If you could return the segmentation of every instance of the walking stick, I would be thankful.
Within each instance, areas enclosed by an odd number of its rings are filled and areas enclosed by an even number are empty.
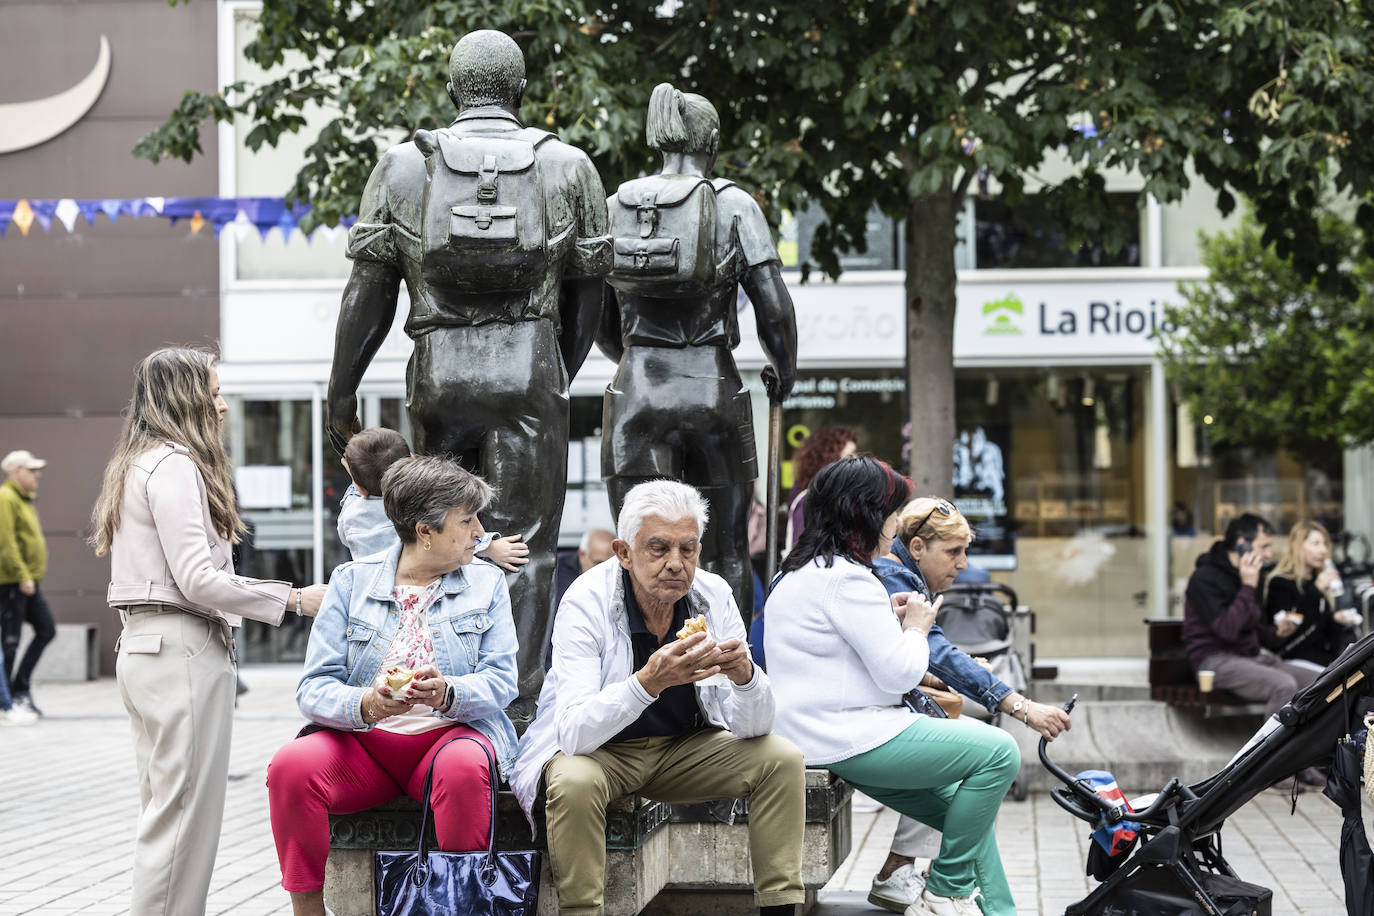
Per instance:
[[[766,523],[766,588],[771,586],[776,570],[778,559],[778,510],[780,498],[780,450],[782,430],[782,402],[770,400],[769,407],[769,432],[767,458]]]

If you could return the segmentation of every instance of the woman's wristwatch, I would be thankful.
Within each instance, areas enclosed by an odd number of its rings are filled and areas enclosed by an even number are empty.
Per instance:
[[[455,698],[455,690],[452,684],[448,684],[441,709],[445,713],[451,711]]]
[[[1017,717],[1018,713],[1022,713],[1022,723],[1028,725],[1029,707],[1032,701],[1028,698],[1023,696],[1015,702],[1011,710],[1011,714],[1013,718]],[[1024,708],[1024,713],[1021,712]]]

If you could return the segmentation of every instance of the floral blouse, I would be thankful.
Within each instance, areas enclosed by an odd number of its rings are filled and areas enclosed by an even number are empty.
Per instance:
[[[442,578],[424,586],[394,585],[391,597],[398,607],[400,615],[398,632],[384,656],[380,671],[384,672],[393,667],[402,667],[414,670],[436,663],[434,645],[427,626],[426,612],[440,593],[442,586]],[[434,716],[432,707],[417,704],[406,713],[382,720],[376,727],[389,731],[407,734],[419,734],[433,729],[447,726],[452,723]]]

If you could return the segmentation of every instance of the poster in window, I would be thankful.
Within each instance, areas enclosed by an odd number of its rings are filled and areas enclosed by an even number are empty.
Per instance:
[[[1016,565],[1014,547],[1011,534],[1007,487],[1009,469],[1007,463],[1010,452],[1010,425],[1005,423],[983,423],[960,428],[954,446],[954,499],[960,511],[975,529],[976,537],[969,549],[970,565],[990,569],[1014,569]]]

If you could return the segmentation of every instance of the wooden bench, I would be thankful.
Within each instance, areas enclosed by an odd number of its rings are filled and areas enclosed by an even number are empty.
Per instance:
[[[754,913],[749,849],[747,800],[728,800],[697,805],[675,805],[629,796],[613,800],[607,811],[605,911],[610,914],[711,912],[715,914]],[[326,869],[325,899],[336,916],[373,916],[373,854],[376,850],[413,849],[418,845],[419,804],[404,797],[360,813],[330,816],[331,849]],[[803,844],[803,882],[807,889],[807,910],[815,904],[817,894],[848,856],[852,845],[851,787],[826,769],[806,770],[806,813]],[[539,914],[557,914],[556,892],[550,876],[542,812],[536,813],[536,834],[532,840],[527,820],[509,790],[498,795],[497,849],[538,849],[545,852],[542,869]]]
[[[1178,618],[1145,619],[1148,630],[1149,659],[1148,676],[1152,699],[1177,707],[1201,708],[1206,715],[1245,715],[1262,713],[1265,706],[1247,700],[1229,691],[1215,689],[1206,693],[1199,690],[1196,676],[1187,657],[1183,639],[1183,620]]]

